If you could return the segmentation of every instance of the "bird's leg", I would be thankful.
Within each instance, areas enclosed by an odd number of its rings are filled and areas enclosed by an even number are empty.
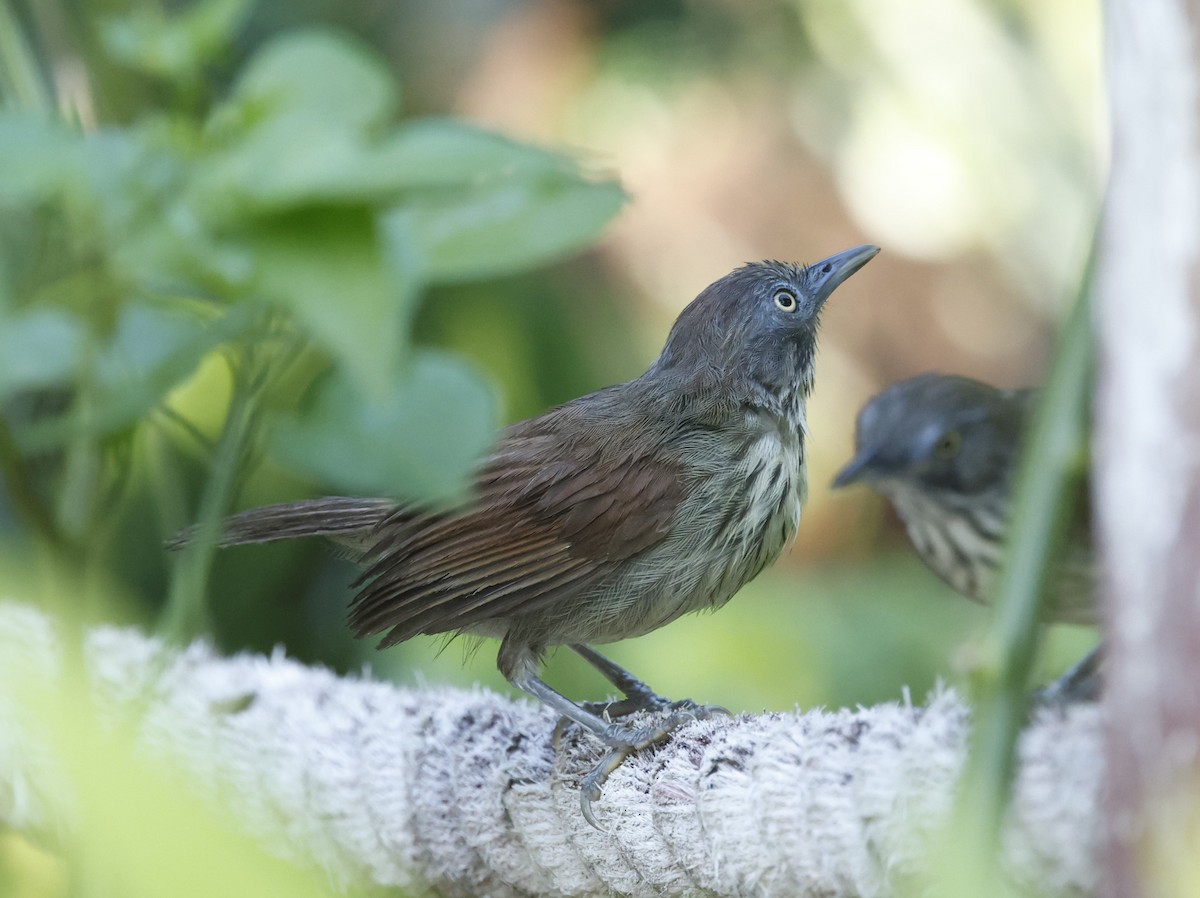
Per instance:
[[[592,811],[592,802],[600,798],[602,787],[608,776],[632,753],[663,741],[678,727],[709,714],[699,707],[673,709],[654,725],[635,727],[612,722],[570,700],[544,682],[539,676],[540,662],[538,649],[514,637],[510,633],[502,643],[498,661],[501,672],[511,684],[537,699],[562,716],[575,722],[599,739],[609,750],[605,757],[581,782],[581,808],[584,816],[596,829],[601,829]],[[616,666],[611,666],[636,683],[636,679]],[[643,692],[653,695],[644,685]]]
[[[643,710],[661,710],[671,704],[670,700],[656,693],[646,684],[630,672],[587,645],[577,643],[569,645],[571,649],[589,663],[626,697],[624,701],[601,703],[581,703],[587,708],[610,719]]]
[[[1098,700],[1103,684],[1104,645],[1102,642],[1063,674],[1060,678],[1037,692],[1034,697],[1035,704],[1047,706],[1060,706],[1075,702],[1093,702]]]
[[[654,692],[649,686],[625,669],[585,644],[576,643],[569,646],[599,671],[606,679],[620,690],[625,697],[623,701],[578,702],[578,706],[591,713],[601,717],[607,722],[643,710],[659,711],[672,705],[670,700]],[[572,718],[563,715],[559,720],[553,733],[553,741],[556,746],[560,743],[562,735]]]
[[[611,737],[611,733],[619,732],[621,728],[613,724],[593,711],[570,700],[544,682],[541,678],[531,672],[523,672],[510,679],[511,684],[537,699],[565,718],[577,723],[610,746],[615,747],[616,743]]]
[[[602,787],[607,778],[632,753],[664,741],[672,732],[685,724],[710,715],[704,707],[696,705],[694,710],[684,708],[673,710],[656,725],[641,727],[632,727],[610,722],[573,702],[552,688],[530,670],[520,672],[509,680],[513,685],[539,700],[564,717],[575,722],[590,732],[610,749],[600,762],[581,782],[581,809],[585,818],[596,829],[603,831],[592,810],[592,803],[601,797]]]
[[[649,686],[627,670],[585,644],[575,643],[569,647],[588,662],[625,695],[625,700],[617,702],[593,702],[581,703],[582,707],[608,719],[616,718],[640,711],[686,711],[695,713],[697,718],[708,717],[718,714],[729,715],[728,710],[718,706],[700,705],[690,699],[673,701],[654,692]]]

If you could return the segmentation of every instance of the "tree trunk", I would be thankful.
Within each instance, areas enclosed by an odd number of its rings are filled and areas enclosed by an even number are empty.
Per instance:
[[[1111,658],[1107,685],[1106,894],[1119,897],[1195,894],[1200,885],[1200,563],[1200,308],[1196,270],[1200,254],[1200,156],[1197,97],[1199,3],[1180,0],[1108,0],[1106,11],[1113,145],[1111,181],[1101,238],[1096,299],[1100,360],[1094,451],[1098,539],[1103,563]]]

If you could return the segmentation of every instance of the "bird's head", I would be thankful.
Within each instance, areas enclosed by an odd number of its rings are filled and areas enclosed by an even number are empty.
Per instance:
[[[866,245],[850,249],[808,266],[769,261],[747,264],[710,285],[679,314],[656,366],[660,370],[676,369],[689,373],[708,370],[725,379],[749,377],[774,392],[810,390],[819,313],[833,291],[879,252],[879,247]]]
[[[893,385],[870,400],[860,412],[857,420],[855,456],[837,475],[832,486],[838,488],[864,481],[890,497],[900,490],[915,490],[928,499],[946,501],[956,497],[965,501],[992,491],[1007,492],[1011,487],[1023,428],[1032,397],[1031,390],[1002,390],[969,378],[936,374],[925,374]]]

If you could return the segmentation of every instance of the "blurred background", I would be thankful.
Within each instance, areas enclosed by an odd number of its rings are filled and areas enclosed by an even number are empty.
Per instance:
[[[815,393],[810,405],[810,496],[795,547],[717,614],[690,617],[646,637],[611,647],[611,654],[662,693],[749,711],[901,700],[905,689],[919,702],[938,679],[957,683],[958,656],[987,618],[921,567],[885,504],[862,487],[834,495],[827,484],[851,454],[855,413],[869,396],[892,381],[932,370],[966,374],[1008,387],[1038,383],[1084,259],[1105,170],[1098,4],[1085,0],[662,0],[445,0],[411,4],[378,0],[260,0],[247,6],[217,65],[206,70],[202,94],[220,96],[241,64],[275,34],[318,24],[348,33],[377,53],[399,85],[402,116],[452,116],[525,142],[570,153],[592,177],[618,180],[629,200],[590,249],[519,273],[424,289],[412,321],[414,342],[459,354],[484,373],[504,424],[641,372],[656,355],[676,314],[701,288],[743,262],[767,258],[810,262],[857,244],[877,243],[883,254],[839,290],[824,316]],[[507,691],[494,668],[494,649],[422,638],[383,654],[350,638],[343,624],[354,569],[318,542],[233,549],[218,554],[210,583],[212,636],[227,651],[285,646],[290,654],[343,671],[371,670],[402,683],[480,682]],[[37,1],[11,7],[52,75],[57,103],[85,126],[130,120],[161,98],[159,84],[107,52],[95,35],[108,18],[143,9],[156,16],[188,4]],[[149,466],[103,511],[110,538],[102,563],[107,616],[145,624],[161,609],[175,562],[162,548],[161,495]],[[241,473],[234,502],[238,508],[326,493],[337,489],[265,450]],[[110,450],[143,459],[146,444],[182,460],[185,522],[205,490],[208,461],[185,434],[146,423],[124,431]],[[216,434],[229,396],[221,359],[211,354],[172,393],[172,408],[202,433]],[[11,498],[0,498],[6,593],[26,597],[45,583],[46,567],[32,556]],[[607,689],[577,658],[554,658],[546,679],[573,698],[597,698]],[[1089,631],[1055,628],[1039,678],[1056,674],[1095,641]],[[310,381],[299,376],[277,388],[303,393]]]

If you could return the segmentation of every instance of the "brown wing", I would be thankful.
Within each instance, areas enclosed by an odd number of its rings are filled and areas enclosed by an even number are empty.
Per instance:
[[[629,450],[612,439],[610,428],[595,428],[598,438],[582,439],[572,422],[550,415],[515,427],[499,444],[478,478],[476,501],[462,512],[385,521],[379,528],[381,537],[369,556],[374,559],[360,581],[362,588],[352,606],[351,625],[359,636],[388,631],[380,647],[395,644],[417,634],[460,630],[487,620],[529,613],[557,601],[568,601],[610,574],[616,565],[661,541],[669,533],[682,493],[681,471],[652,453]]]

